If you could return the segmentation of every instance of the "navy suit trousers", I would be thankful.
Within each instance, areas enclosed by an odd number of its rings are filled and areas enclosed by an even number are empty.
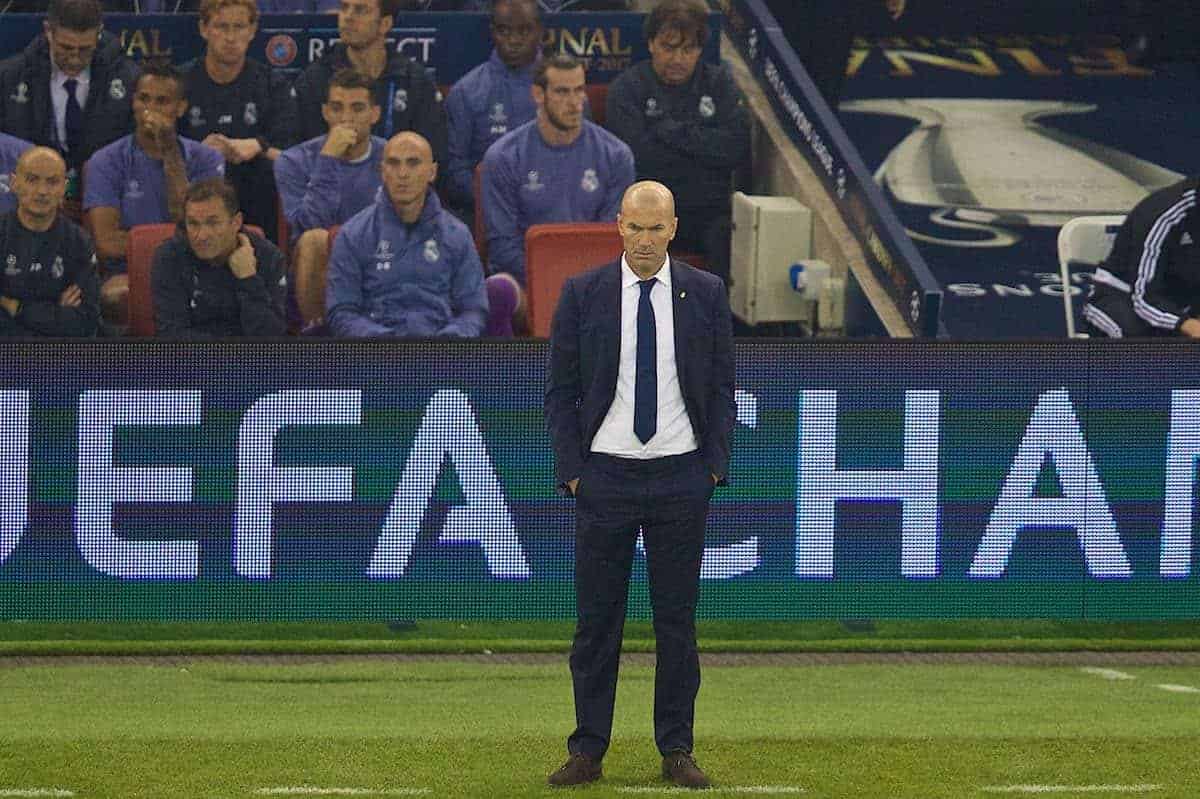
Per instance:
[[[692,751],[695,700],[701,683],[695,629],[695,617],[707,514],[714,483],[698,452],[691,453],[641,461],[592,453],[586,461],[576,492],[575,585],[578,619],[570,658],[577,726],[568,740],[568,751],[601,759],[609,746],[631,567],[638,533],[643,532],[657,650],[654,710],[655,741],[660,752]]]

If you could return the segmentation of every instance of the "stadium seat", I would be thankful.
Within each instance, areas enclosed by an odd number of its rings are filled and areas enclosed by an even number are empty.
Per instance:
[[[139,337],[152,337],[155,333],[155,326],[151,278],[151,272],[155,252],[160,245],[174,234],[176,226],[173,222],[133,226],[129,232],[126,255],[129,290],[129,328],[131,335]]]
[[[126,254],[127,271],[129,286],[129,318],[130,332],[133,336],[150,337],[155,334],[155,329],[151,274],[155,252],[162,243],[174,235],[176,228],[174,222],[134,226],[129,232]],[[263,237],[263,231],[255,226],[245,228]]]
[[[590,109],[592,121],[601,126],[605,125],[606,115],[606,100],[608,92],[608,84],[588,84],[586,87],[587,98]]]
[[[1072,298],[1070,275],[1072,269],[1093,269],[1104,261],[1111,251],[1116,233],[1126,217],[1119,215],[1077,217],[1070,220],[1059,230],[1057,242],[1067,337],[1076,338],[1075,313]]]
[[[615,223],[552,223],[529,226],[525,238],[526,260],[526,289],[530,334],[536,337],[548,337],[554,312],[563,283],[572,275],[619,258],[624,249]],[[707,264],[699,254],[686,252],[671,253],[671,256],[698,268],[705,269]]]
[[[536,337],[549,337],[553,316],[562,287],[567,278],[593,267],[616,260],[623,251],[622,242],[615,223],[555,223],[533,225],[528,228],[525,238],[526,260],[526,287],[529,325],[531,334]]]

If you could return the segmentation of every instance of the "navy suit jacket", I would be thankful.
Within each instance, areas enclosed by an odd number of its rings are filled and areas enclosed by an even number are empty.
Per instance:
[[[621,267],[620,260],[569,278],[564,285],[554,317],[550,341],[550,357],[545,398],[545,413],[556,461],[556,481],[560,492],[566,492],[566,483],[580,475],[594,437],[614,400],[619,369],[621,325]],[[724,484],[730,456],[729,438],[736,420],[731,314],[725,286],[718,277],[671,258],[672,296],[676,366],[683,400],[705,464]]]

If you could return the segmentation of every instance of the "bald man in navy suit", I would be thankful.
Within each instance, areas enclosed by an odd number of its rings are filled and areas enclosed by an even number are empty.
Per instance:
[[[677,229],[673,196],[663,184],[644,180],[626,190],[617,222],[625,248],[621,259],[567,280],[553,320],[545,410],[556,461],[558,488],[576,500],[575,581],[578,620],[570,658],[577,724],[568,741],[569,760],[548,778],[552,786],[574,785],[598,780],[611,732],[619,659],[634,546],[639,530],[643,532],[657,646],[654,716],[655,737],[665,778],[682,787],[707,788],[710,782],[692,756],[694,707],[701,679],[694,626],[705,528],[712,490],[726,478],[735,417],[731,313],[722,280],[668,256],[667,248]]]

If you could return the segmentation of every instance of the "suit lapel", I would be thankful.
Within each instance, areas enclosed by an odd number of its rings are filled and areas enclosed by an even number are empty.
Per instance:
[[[588,316],[599,320],[596,329],[596,341],[586,342],[585,346],[595,346],[604,348],[598,353],[597,364],[602,365],[603,373],[603,384],[607,390],[615,395],[620,363],[621,329],[621,271],[620,262],[618,261],[604,268],[598,278],[592,298],[593,307],[587,310]]]
[[[670,263],[672,286],[672,305],[676,370],[681,390],[686,386],[685,380],[687,343],[692,332],[692,307],[696,299],[690,290],[690,276],[672,259]]]
[[[616,342],[617,351],[613,354],[614,359],[619,357],[621,321],[621,270],[619,261],[606,267],[599,277],[595,299],[595,308],[590,312],[597,315],[601,321],[600,328],[605,338]]]

